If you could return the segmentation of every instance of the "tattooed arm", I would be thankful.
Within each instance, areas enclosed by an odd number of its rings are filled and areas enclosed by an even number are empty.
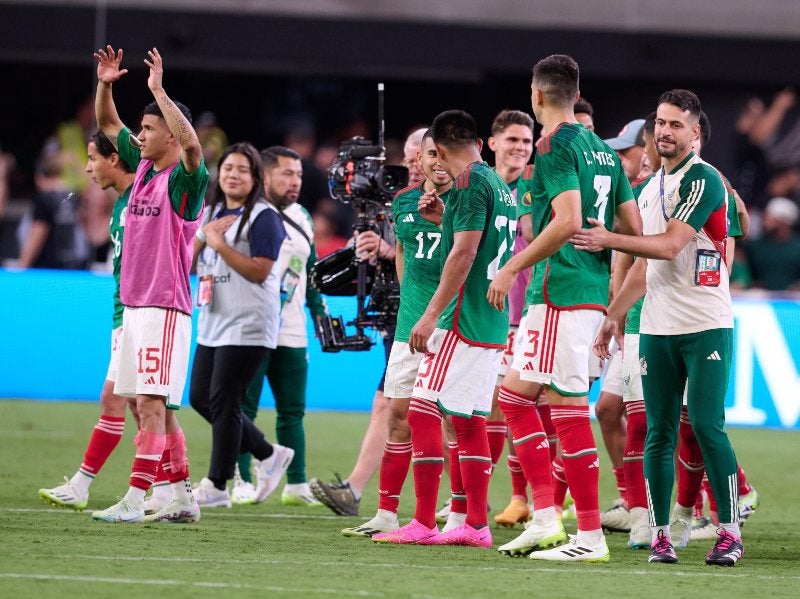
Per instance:
[[[148,53],[150,60],[144,59],[145,64],[150,68],[150,74],[148,80],[148,86],[161,110],[170,132],[176,138],[182,149],[181,160],[187,173],[193,173],[199,168],[202,162],[202,149],[196,133],[188,119],[168,96],[162,86],[163,70],[163,61],[157,49],[153,48]]]
[[[112,84],[129,71],[119,68],[123,57],[123,49],[115,51],[109,44],[106,49],[100,49],[93,55],[98,63],[97,70],[98,84],[96,92],[95,105],[96,119],[100,128],[109,140],[118,148],[118,143],[117,139],[124,126],[117,112],[112,95]]]

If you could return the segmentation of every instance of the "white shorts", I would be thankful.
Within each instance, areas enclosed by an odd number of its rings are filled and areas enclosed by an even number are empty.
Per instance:
[[[392,346],[388,361],[384,383],[384,395],[389,398],[403,399],[412,397],[414,385],[423,355],[418,352],[412,354],[408,343],[399,341],[395,341]]]
[[[563,396],[578,396],[587,395],[589,390],[589,368],[592,343],[603,318],[602,312],[594,310],[557,310],[544,304],[530,306],[520,325],[518,336],[522,338],[517,342],[512,368],[518,371],[521,380],[548,385]]]
[[[519,327],[515,325],[511,325],[507,335],[507,344],[505,349],[501,355],[501,360],[497,377],[497,386],[501,385],[507,373],[513,362],[514,350],[518,337],[516,334]]]
[[[622,352],[618,347],[613,352],[612,356],[608,361],[603,375],[602,392],[618,396],[622,396],[622,363],[623,359]],[[594,355],[592,352],[590,352],[593,357]]]
[[[502,350],[471,345],[464,342],[452,331],[436,328],[428,343],[428,347],[431,353],[426,354],[421,361],[414,386],[413,397],[420,399],[436,402],[443,412],[461,416],[486,415],[490,413],[493,393],[500,361]]]
[[[624,334],[624,347],[622,361],[622,368],[621,393],[624,402],[643,401],[643,394],[641,374],[641,366],[639,358],[639,334]]]
[[[126,307],[123,316],[123,328],[119,348],[119,364],[114,390],[115,394],[126,397],[134,397],[141,394],[164,396],[168,407],[173,408],[180,407],[187,374],[191,339],[191,317],[179,311],[152,307],[132,308]]]
[[[111,335],[111,351],[108,369],[106,377],[106,380],[111,381],[115,381],[116,379],[119,366],[119,356],[120,340],[123,327],[121,326],[112,330]]]

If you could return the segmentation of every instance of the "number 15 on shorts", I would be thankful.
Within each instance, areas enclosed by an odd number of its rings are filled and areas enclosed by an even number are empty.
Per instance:
[[[148,347],[146,348],[139,348],[137,352],[138,364],[138,373],[155,373],[160,371],[161,361],[160,354],[161,348],[157,347]]]

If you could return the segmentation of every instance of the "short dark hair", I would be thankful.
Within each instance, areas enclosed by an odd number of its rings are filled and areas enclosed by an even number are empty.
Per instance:
[[[534,126],[534,122],[531,116],[525,112],[518,110],[505,109],[498,113],[493,122],[491,128],[491,133],[493,136],[503,132],[511,125],[519,125],[527,127],[533,132]]]
[[[548,102],[559,106],[568,105],[572,106],[579,89],[579,68],[577,63],[571,56],[556,54],[547,57],[539,61],[533,68],[533,79],[537,87],[541,89]]]
[[[438,145],[449,147],[467,146],[477,143],[478,139],[476,122],[470,114],[461,110],[449,110],[439,114],[434,120],[431,129],[434,142]]]
[[[428,128],[423,135],[421,140],[421,144],[424,144],[425,140],[428,139],[433,139],[433,132],[432,128]]]
[[[700,139],[702,148],[705,148],[711,137],[711,127],[710,122],[706,113],[701,110],[699,118],[700,132]]]
[[[101,155],[106,158],[110,158],[114,154],[119,155],[117,150],[113,144],[101,130],[98,130],[90,137],[89,142],[93,143]],[[129,173],[135,172],[135,170],[125,161],[120,157],[119,158],[120,166],[124,172]]]
[[[582,97],[580,97],[575,103],[572,111],[576,114],[586,114],[593,118],[593,107],[589,101]]]
[[[157,102],[152,102],[144,108],[142,115],[153,115],[163,119],[163,112]],[[192,125],[192,113],[186,105],[177,101],[172,101],[175,105]]]
[[[642,132],[654,136],[655,129],[655,125],[656,117],[657,113],[654,111],[647,116],[643,125]]]
[[[659,98],[658,105],[665,103],[678,107],[682,111],[689,111],[692,116],[699,119],[702,109],[699,97],[690,90],[680,89],[674,89],[663,93]]]
[[[284,157],[296,160],[301,160],[301,155],[297,152],[285,146],[276,145],[267,148],[261,151],[261,157],[263,164],[263,168],[275,168],[279,163],[279,157]]]

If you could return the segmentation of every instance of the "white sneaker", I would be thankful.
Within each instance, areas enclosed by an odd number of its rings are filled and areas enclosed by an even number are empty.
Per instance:
[[[355,527],[346,528],[341,531],[341,534],[346,537],[359,537],[370,538],[375,534],[391,532],[400,528],[396,513],[378,509],[375,517],[363,524]]]
[[[604,535],[601,539],[600,544],[593,546],[582,542],[574,535],[569,535],[569,541],[568,543],[555,548],[543,551],[535,551],[529,554],[529,558],[535,560],[579,562],[577,561],[594,562],[607,562],[611,559]]]
[[[273,444],[273,454],[268,458],[258,463],[255,469],[257,480],[254,502],[257,503],[263,502],[277,487],[290,464],[294,456],[294,450],[277,444]]]
[[[255,486],[250,482],[244,481],[241,476],[238,463],[235,468],[233,483],[231,490],[231,503],[238,505],[244,505],[253,504],[255,501]]]
[[[55,506],[81,511],[87,507],[88,501],[88,493],[85,495],[81,494],[79,490],[73,486],[68,478],[64,476],[64,483],[53,488],[48,489],[46,488],[39,489],[39,495],[41,499]]]
[[[288,484],[284,486],[281,497],[281,503],[288,506],[309,507],[321,507],[325,505],[317,500],[312,493],[308,483],[301,483],[297,484]]]
[[[567,536],[562,523],[557,518],[551,525],[543,525],[537,521],[535,517],[530,524],[521,534],[511,541],[499,547],[498,552],[511,556],[522,556],[527,555],[536,549],[554,546],[567,540]]]
[[[135,508],[122,498],[118,498],[119,502],[104,510],[96,511],[92,513],[92,520],[119,523],[132,523],[143,522],[145,518],[144,510]]]
[[[451,504],[451,498],[448,497],[443,506],[435,515],[435,520],[437,524],[445,524],[448,520],[450,514]]]
[[[651,547],[652,536],[649,524],[649,516],[647,508],[637,507],[630,508],[631,522],[631,531],[629,537],[628,546],[633,549],[647,549]]]
[[[195,502],[191,502],[173,499],[168,505],[158,512],[145,517],[145,522],[166,523],[195,523],[200,521],[201,514],[199,505]]]
[[[193,489],[193,493],[197,504],[202,507],[210,508],[217,507],[223,507],[230,508],[232,504],[230,495],[227,489],[221,490],[216,488],[210,479],[204,477]],[[163,509],[167,509],[168,506]]]
[[[144,506],[144,511],[146,515],[153,514],[164,508],[173,499],[173,494],[169,483],[162,483],[151,487],[151,495],[145,499]]]
[[[670,518],[670,539],[674,548],[679,549],[686,548],[688,544],[692,530],[692,518],[691,513],[685,515],[681,510],[680,506],[676,503],[673,507]]]
[[[631,516],[629,511],[620,497],[612,503],[612,507],[600,514],[601,524],[602,528],[610,532],[630,532],[631,528]]]

